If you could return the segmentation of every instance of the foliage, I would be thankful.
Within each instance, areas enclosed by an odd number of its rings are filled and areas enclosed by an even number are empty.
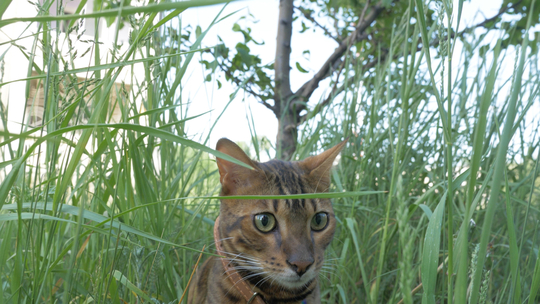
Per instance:
[[[376,66],[380,61],[391,60],[397,63],[402,61],[402,53],[391,51],[392,45],[397,45],[395,38],[413,41],[410,52],[420,51],[423,46],[422,41],[429,41],[429,46],[436,46],[447,36],[455,37],[465,44],[469,37],[474,35],[476,29],[485,28],[488,32],[498,30],[501,36],[505,37],[501,46],[505,48],[520,45],[526,27],[528,12],[533,9],[532,0],[503,1],[499,11],[495,16],[490,16],[481,22],[456,32],[451,27],[442,37],[437,31],[437,19],[442,14],[436,14],[436,10],[443,6],[452,10],[452,1],[425,2],[397,0],[365,1],[349,0],[304,0],[295,2],[289,0],[280,2],[280,7],[279,28],[293,27],[300,34],[316,29],[339,44],[336,51],[330,55],[324,64],[318,63],[310,69],[319,69],[312,78],[296,91],[292,91],[287,82],[283,83],[277,79],[289,79],[292,68],[301,73],[308,73],[308,69],[297,63],[288,62],[289,58],[278,59],[280,46],[284,46],[284,53],[290,52],[290,35],[278,30],[276,60],[285,67],[279,70],[268,65],[262,65],[258,55],[250,52],[250,44],[261,44],[252,38],[249,22],[237,23],[233,26],[233,31],[242,32],[244,40],[237,43],[234,49],[229,49],[223,42],[215,48],[213,60],[205,60],[206,68],[213,72],[217,69],[223,70],[227,80],[235,84],[244,86],[247,93],[271,110],[279,122],[277,144],[277,158],[289,159],[294,151],[299,130],[307,120],[312,118],[334,98],[357,83],[358,78],[362,78],[364,86],[373,88],[376,81]],[[333,88],[327,96],[319,100],[313,100],[312,95],[322,80],[327,78],[331,78]],[[419,19],[415,14],[409,14],[415,3],[422,7],[425,33],[416,30],[404,31],[406,25],[411,28],[415,28]],[[533,24],[540,23],[540,7],[537,5],[532,12]],[[458,1],[457,13],[452,17],[459,22],[463,1]],[[397,24],[402,31],[396,36],[394,31]],[[292,20],[288,20],[284,15],[293,14],[293,9],[294,13]],[[532,44],[533,54],[536,53],[536,44]],[[540,31],[533,34],[540,38]],[[367,73],[371,76],[360,75]],[[302,52],[309,53],[309,49]]]

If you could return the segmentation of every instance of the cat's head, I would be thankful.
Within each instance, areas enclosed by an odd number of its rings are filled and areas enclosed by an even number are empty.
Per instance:
[[[330,199],[258,199],[254,200],[222,199],[219,229],[222,247],[238,271],[250,282],[264,292],[269,293],[278,298],[307,295],[315,288],[319,271],[323,265],[324,251],[333,238],[336,223]],[[244,195],[280,195],[327,192],[330,184],[330,170],[335,159],[345,145],[345,141],[318,155],[310,157],[302,161],[290,162],[277,160],[261,163],[252,160],[234,143],[226,139],[220,139],[216,149],[253,167],[249,169],[225,160],[217,158],[222,188],[221,196]]]

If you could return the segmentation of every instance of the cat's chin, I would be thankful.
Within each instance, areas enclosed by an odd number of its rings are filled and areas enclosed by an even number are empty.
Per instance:
[[[315,278],[315,274],[313,271],[309,271],[300,277],[296,273],[287,271],[286,273],[280,274],[277,278],[276,282],[283,287],[290,290],[303,289],[311,284]]]

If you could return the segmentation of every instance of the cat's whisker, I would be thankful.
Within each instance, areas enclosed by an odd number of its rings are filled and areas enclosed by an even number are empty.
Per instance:
[[[209,247],[212,246],[216,246],[216,243],[224,241],[235,238],[233,237],[226,237],[228,238],[224,238],[217,240],[214,239],[214,242],[212,242],[208,245]]]
[[[327,261],[329,260],[325,260],[323,263],[323,264],[334,265],[338,265],[340,264],[336,262],[338,261],[333,260]]]
[[[318,272],[323,273],[333,274],[336,272],[333,271],[322,269]]]
[[[227,294],[234,288],[235,288],[236,284],[247,280],[247,278],[258,274],[253,274],[252,275],[244,277],[241,277],[241,280],[239,280],[236,282],[228,289]],[[235,271],[230,274],[230,275],[225,278],[228,279],[229,279],[231,275],[233,275],[235,273],[240,273],[237,271]],[[264,274],[268,272],[266,272],[260,272],[259,274]]]
[[[331,282],[331,280],[326,276],[322,274],[324,273],[321,272],[317,275],[320,277],[326,279],[330,284]]]
[[[241,261],[255,263],[260,263],[260,261],[256,259],[244,257],[245,256],[236,256],[238,257],[229,258],[225,257],[224,259],[226,260],[233,261]]]
[[[265,277],[255,284],[255,286],[257,286],[261,285],[265,282],[269,280],[270,276],[267,276]]]
[[[271,273],[269,273],[263,280],[257,283],[257,284],[261,284],[267,281],[272,281],[269,283],[273,285],[275,282],[274,277],[275,279],[275,274]]]
[[[307,281],[307,282],[303,284],[303,288],[305,288],[309,287],[309,285],[311,282],[312,281]]]
[[[223,275],[225,274],[229,274],[226,277],[226,279],[228,279],[233,275],[236,273],[239,274],[239,271],[235,270],[226,270],[223,274]]]
[[[240,276],[240,272],[238,270],[234,269],[229,269],[231,270],[227,270],[222,274],[229,274],[225,277],[228,279],[233,275],[235,274],[239,274]],[[242,280],[244,279],[240,280],[240,281],[244,281]]]
[[[336,272],[332,269],[321,269],[320,272],[330,273],[332,274]]]
[[[261,267],[259,262],[255,259],[250,259],[252,260],[245,259],[245,257],[238,255],[236,257],[232,258],[223,258],[223,260],[228,261],[227,265],[233,265],[237,268],[238,267],[244,266],[255,267]],[[244,263],[248,265],[243,265],[240,263]]]
[[[262,270],[265,268],[258,266],[238,266],[234,268],[237,268],[235,269],[244,270]]]
[[[324,265],[320,267],[322,268],[320,269],[332,269],[332,270],[336,268],[331,266],[325,265]]]
[[[327,266],[331,266],[335,267],[339,265],[340,264],[334,263],[328,263],[324,262],[326,263],[321,264]]]
[[[322,267],[326,267],[327,268],[332,267],[330,268],[335,268],[339,266],[337,263],[333,263],[325,261],[324,263],[323,261]]]
[[[220,242],[224,241],[235,238],[233,237],[225,237],[227,238],[217,239],[219,240],[214,240],[214,245],[216,242]]]
[[[234,258],[238,258],[240,257],[245,260],[251,260],[255,262],[259,262],[259,260],[255,258],[246,256],[241,253],[237,253],[237,254],[224,251],[221,251],[222,254],[230,256],[234,256]]]
[[[259,272],[261,273],[256,273],[249,275],[245,277],[242,277],[242,279],[234,283],[232,287],[231,288],[235,287],[239,282],[246,281],[248,278],[253,277],[259,275],[267,274],[269,272]],[[229,290],[230,292],[230,289]]]
[[[246,266],[241,266],[237,267],[234,267],[236,268],[226,270],[223,274],[228,273],[230,274],[226,277],[228,278],[236,273],[238,273],[240,276],[240,270],[247,270],[251,272],[252,272],[252,274],[248,276],[244,277],[242,277],[242,281],[249,277],[260,274],[267,273],[262,271],[256,272],[251,270],[263,270],[263,268],[262,267],[258,267],[257,269],[245,267]]]
[[[229,277],[235,273],[236,273],[240,274],[240,270],[247,270],[251,271],[251,269],[245,269],[241,266],[236,267],[227,269],[222,273],[225,274],[229,274],[228,277]]]
[[[229,264],[233,262],[243,262],[247,264],[253,265],[257,265],[260,264],[259,262],[255,260],[251,260],[245,259],[241,257],[238,257],[234,258],[224,258],[225,261],[229,262]]]
[[[256,286],[260,284],[262,285],[264,282],[272,280],[272,281],[274,281],[269,284],[274,284],[272,283],[276,281],[272,278],[276,276],[275,275],[268,273],[270,274],[266,276],[266,277],[261,280],[256,284],[254,285]]]
[[[265,271],[266,272],[254,273],[253,274],[243,277],[242,279],[245,281],[250,278],[253,277],[258,276],[269,273]]]
[[[249,265],[253,266],[257,266],[260,267],[260,262],[256,259],[243,256],[240,254],[238,254],[231,258],[223,258],[226,262],[227,260],[229,265],[234,262],[236,262],[237,265],[239,261]]]

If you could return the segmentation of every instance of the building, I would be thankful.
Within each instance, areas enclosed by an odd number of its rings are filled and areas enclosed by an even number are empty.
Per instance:
[[[47,86],[49,97],[46,101],[59,108],[73,102],[84,87],[85,102],[89,102],[99,74],[103,76],[108,70],[93,71],[84,69],[96,66],[96,57],[100,58],[97,65],[104,65],[111,62],[111,58],[124,53],[129,46],[130,26],[128,21],[118,28],[116,20],[110,24],[102,18],[97,26],[96,19],[89,18],[70,21],[52,21],[47,24],[50,28],[48,37],[44,37],[43,23],[18,22],[0,28],[0,90],[2,105],[7,117],[2,117],[3,122],[0,126],[0,130],[18,133],[28,128],[40,126],[43,122],[45,101],[45,83],[52,80],[46,77],[48,71],[51,70],[57,83]],[[132,83],[135,79],[142,81],[145,75],[142,65],[126,66],[115,80],[111,90],[110,100],[133,99],[130,94]],[[96,0],[88,0],[81,6],[81,0],[57,0],[48,8],[49,16],[92,13]],[[25,0],[13,0],[1,19],[38,16],[38,11],[45,11],[44,0],[33,2]],[[122,107],[118,104],[111,106],[111,122],[119,121]],[[76,70],[79,72],[60,76],[66,70]],[[28,66],[33,62],[32,69]],[[52,51],[45,50],[52,47]],[[99,56],[95,55],[99,50]]]

